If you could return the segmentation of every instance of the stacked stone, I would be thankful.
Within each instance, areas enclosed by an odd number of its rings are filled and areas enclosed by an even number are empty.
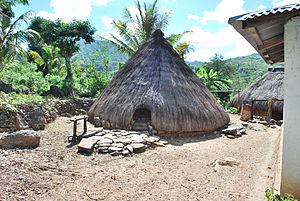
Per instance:
[[[78,150],[84,152],[93,153],[109,153],[112,155],[123,155],[125,156],[130,154],[144,151],[146,148],[158,146],[164,146],[168,142],[161,140],[159,136],[152,136],[145,132],[141,133],[141,132],[134,131],[118,130],[113,130],[103,129],[94,136],[87,138],[82,139],[78,146]]]

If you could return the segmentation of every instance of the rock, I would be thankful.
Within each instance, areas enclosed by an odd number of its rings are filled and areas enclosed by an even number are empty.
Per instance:
[[[145,142],[145,138],[144,140],[140,135],[133,134],[131,137],[132,142],[139,143],[144,143]]]
[[[102,143],[100,144],[97,143],[97,147],[110,147],[112,144],[107,143],[107,144]]]
[[[238,160],[232,157],[227,157],[224,159],[220,159],[216,161],[219,165],[224,166],[234,166],[234,165],[238,166],[240,163]]]
[[[238,137],[235,135],[226,135],[226,137],[230,139],[234,139]]]
[[[130,153],[134,153],[132,152],[134,151],[132,146],[131,145],[127,145],[126,148]]]
[[[131,153],[130,152],[129,150],[123,150],[122,153],[123,155],[127,155]]]
[[[78,145],[78,151],[81,152],[90,153],[90,155],[93,151],[94,146],[97,142],[97,140],[89,138],[83,138]]]
[[[151,137],[147,137],[146,139],[145,137],[146,142],[153,143],[155,142],[155,138]]]
[[[11,147],[26,148],[26,147],[33,148],[38,147],[40,143],[40,137],[37,132],[36,132],[32,130],[23,130],[19,131],[11,133],[0,133],[0,147],[7,148]]]
[[[89,139],[96,140],[94,141],[99,141],[104,140],[104,137],[102,136],[98,136],[97,135],[89,137]],[[88,132],[90,132],[89,130]]]
[[[255,123],[257,123],[265,125],[269,125],[270,124],[266,121],[260,120]]]
[[[104,138],[104,139],[98,141],[97,144],[112,144],[113,142],[113,140],[108,138]]]
[[[140,134],[140,132],[134,131],[129,131],[129,134]]]
[[[166,146],[161,142],[160,141],[152,143],[156,146],[162,147]]]
[[[109,154],[112,156],[120,156],[122,154],[120,152],[116,151],[112,152]]]
[[[134,152],[138,152],[144,150],[146,148],[145,145],[146,144],[140,143],[132,143],[131,145],[133,149]]]
[[[143,138],[147,138],[149,136],[143,133],[139,135]]]
[[[123,148],[112,146],[107,149],[114,152],[118,151],[118,152],[123,150]]]
[[[249,129],[257,131],[266,131],[266,127],[264,125],[260,124],[253,124],[249,126]]]
[[[169,144],[168,143],[168,141],[164,140],[160,140],[160,144],[161,143],[165,145]]]
[[[118,142],[125,144],[129,144],[133,141],[129,138],[122,138],[118,140],[120,141]]]
[[[249,123],[247,122],[241,122],[241,123],[244,127],[248,127]]]
[[[126,146],[122,143],[117,143],[113,146],[115,146],[119,148],[124,148]]]
[[[227,127],[227,128],[222,130],[222,132],[226,135],[235,135],[240,136],[241,134],[240,130],[244,129],[244,126],[240,123],[235,123],[237,124],[232,124]]]

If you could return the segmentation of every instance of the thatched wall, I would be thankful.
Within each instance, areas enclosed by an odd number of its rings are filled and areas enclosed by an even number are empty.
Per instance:
[[[212,131],[222,127],[229,122],[229,117],[222,107],[198,78],[173,49],[169,43],[165,40],[161,31],[157,30],[152,36],[135,54],[116,75],[107,86],[101,95],[95,102],[90,109],[88,113],[90,122],[106,126],[112,128],[130,128],[132,121],[134,112],[138,109],[148,109],[151,113],[151,126],[161,133],[169,132],[178,133],[200,131],[198,132]],[[97,122],[96,118],[100,118]]]
[[[242,108],[241,107],[244,101],[251,103],[252,100],[267,100],[274,99],[283,100],[284,96],[284,88],[283,84],[284,78],[284,72],[280,71],[275,71],[277,72],[270,72],[265,75],[257,81],[241,92],[238,98],[238,94],[234,96],[230,103],[230,106],[238,108]],[[254,106],[254,110],[257,111],[266,111],[268,110],[268,106],[267,102],[259,101],[260,102],[255,102]],[[277,101],[273,103],[272,108],[272,112],[275,113],[283,113],[283,101]]]

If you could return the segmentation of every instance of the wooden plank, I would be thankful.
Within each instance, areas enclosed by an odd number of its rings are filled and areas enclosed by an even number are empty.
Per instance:
[[[263,41],[262,41],[260,36],[256,28],[254,27],[249,27],[251,28],[247,28],[247,30],[252,36],[255,41],[256,44],[258,45],[262,45],[263,43]]]
[[[284,42],[284,38],[282,34],[279,35],[274,37],[268,40],[261,45],[258,45],[258,50],[261,51],[265,50],[272,47],[276,46],[283,43]]]

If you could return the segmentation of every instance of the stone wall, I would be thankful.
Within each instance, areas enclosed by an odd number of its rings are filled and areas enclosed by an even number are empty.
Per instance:
[[[86,114],[89,108],[93,102],[93,100],[83,99],[76,99],[74,100],[56,100],[46,101],[16,105],[18,112],[13,112],[0,108],[0,132],[11,132],[31,128],[37,130],[44,129],[46,124],[54,121],[57,116],[66,116],[70,117],[75,115]]]

